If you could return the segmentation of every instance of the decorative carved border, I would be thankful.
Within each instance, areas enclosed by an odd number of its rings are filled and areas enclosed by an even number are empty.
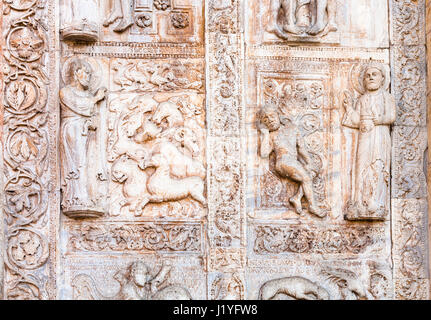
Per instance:
[[[57,94],[58,68],[56,63],[58,55],[57,18],[57,2],[48,0],[36,0],[31,2],[3,1],[3,19],[2,28],[7,34],[3,44],[2,67],[4,84],[3,89],[3,197],[4,249],[4,299],[56,299],[56,262],[57,230],[59,215],[59,202],[56,141],[58,122]]]
[[[211,272],[225,272],[222,261],[226,259],[230,261],[243,261],[243,255],[245,243],[245,199],[244,192],[245,188],[244,159],[243,151],[245,146],[242,138],[244,134],[244,108],[242,100],[242,78],[244,49],[243,44],[243,32],[241,28],[241,18],[243,2],[239,0],[225,1],[210,0],[206,4],[206,48],[207,70],[207,113],[211,115],[208,121],[207,154],[208,163],[209,237],[209,251],[208,262]],[[245,263],[239,263],[236,277],[237,281],[243,281]],[[208,287],[213,286],[209,279]],[[245,284],[237,284],[243,288]]]
[[[425,39],[425,0],[390,0],[391,22],[390,30],[391,42],[392,90],[395,96],[398,110],[397,121],[393,129],[392,188],[392,230],[394,270],[393,274],[396,299],[429,299],[429,273],[427,266],[427,233],[425,229],[427,218],[427,208],[425,204],[427,200],[427,187],[424,169],[424,153],[427,147],[426,126],[426,72]]]
[[[68,254],[75,254],[103,252],[108,253],[141,252],[179,253],[198,254],[202,254],[203,240],[204,239],[203,232],[204,226],[199,223],[188,223],[182,224],[168,223],[132,223],[118,223],[100,224],[96,225],[92,223],[71,223],[64,225],[68,231],[67,250]]]

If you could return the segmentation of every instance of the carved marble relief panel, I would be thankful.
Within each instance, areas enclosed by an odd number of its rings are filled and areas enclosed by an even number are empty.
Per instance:
[[[245,15],[248,29],[247,40],[250,44],[283,44],[287,43],[306,44],[335,44],[347,47],[387,47],[389,42],[388,29],[388,2],[384,0],[369,0],[353,1],[331,0],[265,0],[257,2],[249,0],[250,14]]]
[[[193,300],[206,298],[206,289],[205,275],[200,264],[200,259],[190,256],[169,257],[150,254],[137,257],[124,256],[106,259],[106,258],[99,259],[77,258],[70,259],[65,276],[66,281],[71,284],[65,290],[64,294],[70,299],[81,300]]]
[[[52,266],[55,264],[58,217],[57,166],[57,136],[58,112],[56,104],[58,89],[58,70],[55,61],[58,57],[55,49],[56,35],[55,26],[56,16],[54,3],[43,1],[11,1],[2,3],[2,54],[1,58],[2,72],[2,97],[1,102],[2,136],[2,182],[1,249],[1,267],[0,296],[5,299],[56,299],[56,269]]]
[[[0,294],[7,299],[97,299],[105,300],[202,299],[324,300],[427,299],[429,294],[426,173],[424,169],[427,140],[424,16],[425,0],[59,0],[8,0],[3,3],[2,87],[3,93],[2,161],[3,217],[0,226],[0,265]]]
[[[103,13],[104,20],[99,21],[100,41],[152,42],[183,43],[198,43],[202,44],[204,28],[203,12],[204,8],[202,0],[103,0],[99,5],[99,12]]]
[[[162,58],[152,53],[149,47],[141,47],[148,58],[134,56],[133,47],[127,47],[125,58],[107,55],[93,56],[73,53],[73,46],[65,49],[70,56],[63,61],[63,87],[60,91],[62,134],[61,148],[63,165],[62,178],[62,206],[63,216],[62,251],[66,273],[63,298],[120,299],[141,299],[204,298],[206,293],[204,276],[198,282],[190,280],[190,290],[182,286],[178,290],[174,282],[184,284],[179,275],[188,274],[192,277],[204,272],[206,249],[207,184],[205,82],[205,65],[203,59],[194,57],[177,59],[173,55]],[[113,266],[113,273],[104,280],[97,279],[97,268],[104,265],[96,255]],[[72,128],[83,141],[70,140],[67,135]],[[152,266],[167,261],[173,261],[170,266]],[[129,255],[128,264],[119,256]],[[79,156],[87,159],[72,156],[80,148]],[[80,202],[80,195],[85,195],[88,199]],[[132,295],[133,287],[138,291],[137,296]],[[196,291],[197,283],[202,283]],[[81,165],[86,162],[93,165]]]
[[[390,225],[387,214],[375,219],[369,215],[352,217],[349,213],[351,200],[355,194],[355,171],[360,134],[357,130],[344,126],[346,96],[354,100],[361,97],[357,83],[363,84],[366,70],[372,70],[373,65],[378,66],[378,70],[387,70],[389,55],[387,50],[378,50],[363,52],[359,50],[338,50],[268,47],[249,51],[247,86],[250,94],[247,100],[248,159],[247,224],[247,259],[246,298],[277,299],[386,299],[392,297],[391,252]],[[342,279],[359,279],[363,287],[347,290],[331,286]],[[382,71],[376,81],[377,95],[389,84],[390,78],[387,71]],[[389,211],[390,195],[385,192],[383,203]],[[387,92],[388,111],[394,99]],[[332,270],[325,270],[325,263],[336,268]],[[304,288],[310,288],[312,294],[305,295]],[[388,178],[377,185],[387,186]],[[375,273],[375,268],[386,271]],[[261,273],[268,273],[268,277],[263,277]],[[393,109],[391,120],[396,116]],[[281,266],[285,263],[279,270],[273,264]]]

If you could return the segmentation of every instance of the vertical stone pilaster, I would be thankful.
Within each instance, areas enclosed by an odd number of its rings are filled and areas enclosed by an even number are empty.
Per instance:
[[[59,205],[57,149],[58,115],[57,97],[58,91],[58,21],[57,1],[48,0],[22,2],[14,1],[4,2],[2,28],[4,41],[2,45],[3,100],[3,159],[4,163],[2,181],[3,213],[2,217],[3,229],[5,231],[3,252],[4,258],[4,299],[56,299],[56,252]]]
[[[427,124],[430,124],[430,116],[429,107],[431,104],[431,97],[430,93],[431,85],[431,77],[430,79],[431,71],[431,1],[427,0],[426,3],[426,34],[427,70]],[[430,168],[431,164],[431,151],[428,147],[427,162],[427,176],[428,188],[427,192],[428,200],[428,209],[430,206],[429,202],[431,199],[431,186],[429,182],[431,181],[431,172]],[[429,236],[431,231],[429,221],[429,217],[426,222],[428,227],[427,229],[428,237],[428,270],[430,270],[430,264],[431,258],[429,252],[431,241]],[[431,136],[431,131],[429,126],[427,126],[427,134],[429,140]]]
[[[245,158],[243,154],[244,150],[244,107],[242,101],[242,90],[243,36],[241,18],[242,4],[240,0],[233,1],[209,1],[206,5],[206,45],[207,67],[207,111],[209,115],[208,122],[208,188],[209,210],[209,234],[208,281],[209,299],[244,299],[245,237],[245,212],[244,195],[245,185],[244,178]],[[215,296],[212,289],[217,286],[221,287],[223,294]]]
[[[391,20],[390,30],[391,40],[392,91],[396,98],[397,108],[397,120],[393,130],[392,185],[392,238],[393,246],[392,250],[394,265],[393,274],[396,299],[429,299],[429,284],[427,236],[426,228],[427,222],[427,192],[426,173],[424,169],[425,153],[427,148],[426,119],[426,99],[424,93],[426,89],[425,20],[425,0],[416,1],[406,0],[390,0]]]

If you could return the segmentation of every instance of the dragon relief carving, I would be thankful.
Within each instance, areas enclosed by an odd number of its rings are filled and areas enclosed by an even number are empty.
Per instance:
[[[133,212],[137,216],[143,215],[147,204],[166,204],[174,207],[177,215],[184,215],[193,216],[200,215],[201,208],[206,208],[205,183],[206,174],[204,153],[205,143],[205,134],[203,118],[203,109],[199,106],[203,101],[198,95],[190,95],[172,96],[166,100],[157,102],[158,96],[145,94],[121,101],[121,97],[112,101],[110,105],[111,115],[111,122],[108,149],[109,158],[112,162],[111,172],[113,183],[121,185],[122,199],[114,199],[114,203],[111,207],[111,214],[118,215],[123,207],[127,207],[129,212]]]
[[[89,300],[193,300],[188,290],[182,286],[165,284],[169,276],[172,266],[164,264],[156,275],[153,277],[151,270],[143,261],[137,260],[132,263],[124,270],[119,270],[114,276],[114,280],[117,281],[120,287],[118,292],[112,296],[106,296],[98,289],[95,282],[92,277],[86,274],[80,274],[75,277],[72,282],[73,292],[73,299],[78,300],[82,299]]]

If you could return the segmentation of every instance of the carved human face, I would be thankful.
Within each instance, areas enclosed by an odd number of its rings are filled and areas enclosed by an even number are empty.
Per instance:
[[[261,122],[267,127],[269,131],[275,131],[279,129],[280,125],[280,121],[278,113],[274,110],[266,110],[268,111],[264,112],[261,118]]]
[[[144,287],[148,280],[148,270],[145,264],[141,262],[135,262],[132,266],[132,277],[135,283],[139,286]]]
[[[82,87],[86,89],[89,87],[91,78],[91,74],[90,70],[86,67],[84,66],[80,66],[75,72],[75,79]]]
[[[378,69],[374,67],[371,67],[366,70],[364,77],[364,82],[365,86],[368,91],[375,91],[381,88],[383,84],[384,78],[382,72]]]

